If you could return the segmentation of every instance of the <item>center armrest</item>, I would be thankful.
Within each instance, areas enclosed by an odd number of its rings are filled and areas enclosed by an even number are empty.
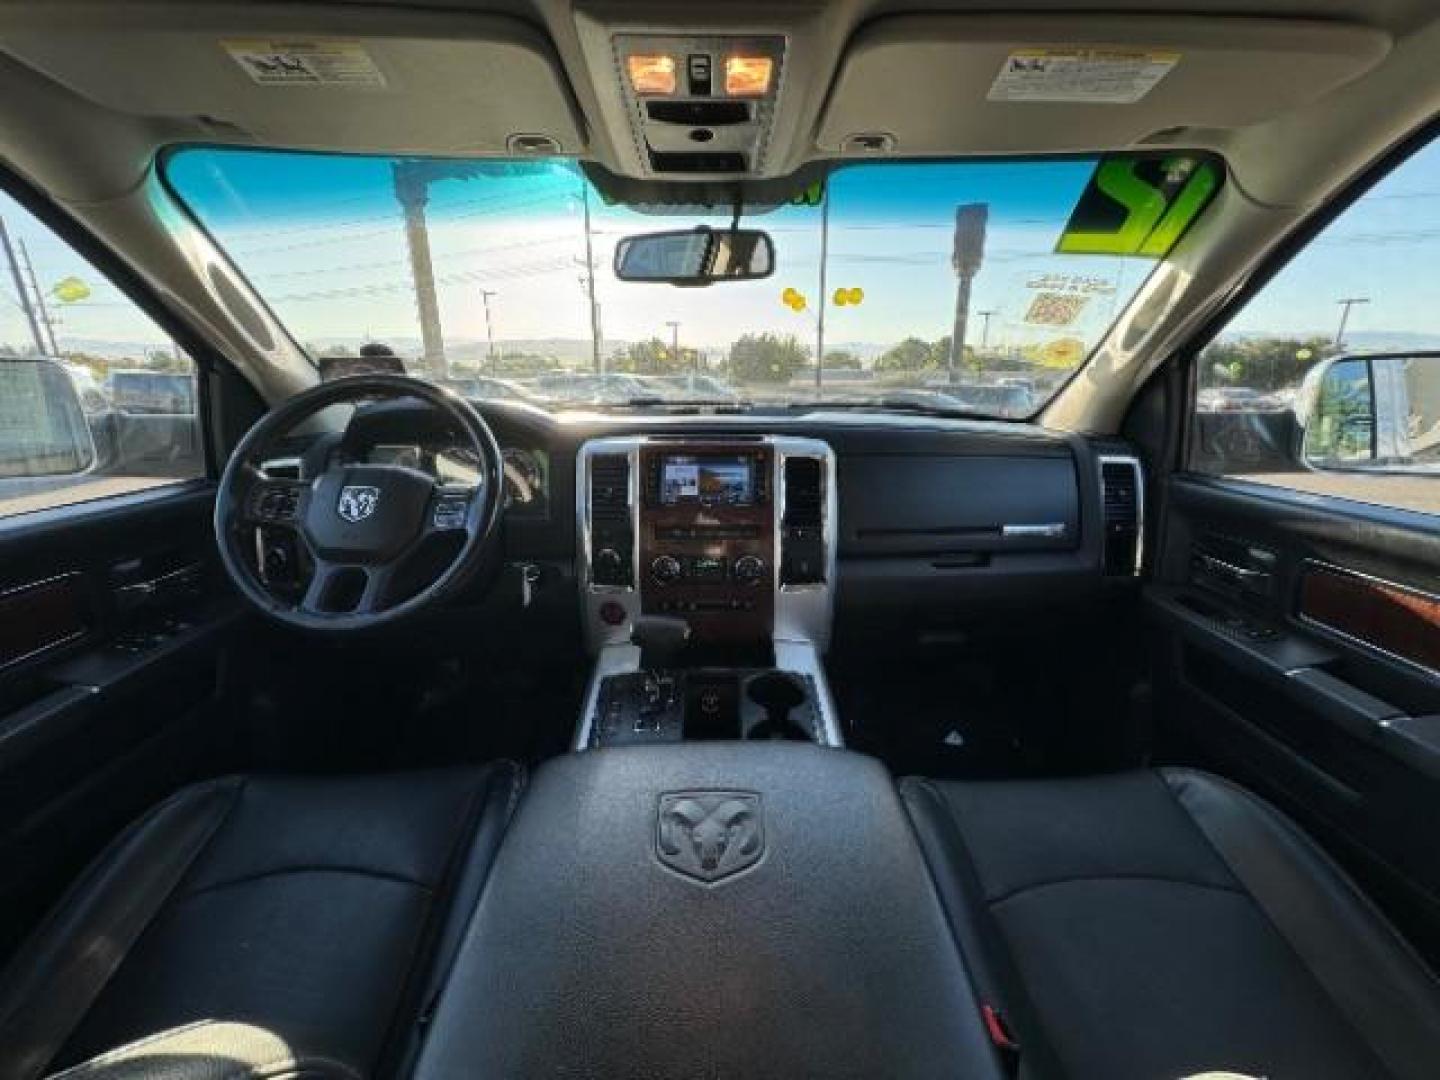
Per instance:
[[[858,755],[803,744],[712,744],[636,747],[570,755],[541,767],[513,822],[444,990],[416,1075],[421,1078],[473,1076],[1000,1076],[971,986],[891,779],[878,763]]]

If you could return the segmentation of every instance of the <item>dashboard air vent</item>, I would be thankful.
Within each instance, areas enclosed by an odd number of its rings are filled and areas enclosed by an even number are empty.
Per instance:
[[[1142,507],[1142,480],[1139,462],[1135,458],[1101,458],[1100,468],[1104,526],[1104,569],[1108,576],[1133,576],[1139,574],[1141,565]]]
[[[599,585],[626,587],[633,584],[633,534],[630,505],[630,463],[626,455],[608,454],[594,456],[590,461],[590,554],[592,583]]]
[[[821,583],[825,581],[825,557],[823,523],[824,479],[821,459],[812,457],[786,457],[784,465],[784,514],[782,523],[781,586]]]

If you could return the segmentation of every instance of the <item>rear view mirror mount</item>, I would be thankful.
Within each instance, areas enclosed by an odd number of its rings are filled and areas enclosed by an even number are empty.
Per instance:
[[[717,282],[758,280],[771,276],[774,268],[774,249],[770,236],[761,230],[737,229],[715,230],[702,226],[695,229],[639,234],[622,239],[615,248],[614,273],[619,280],[640,283],[659,283],[685,287],[706,286]]]

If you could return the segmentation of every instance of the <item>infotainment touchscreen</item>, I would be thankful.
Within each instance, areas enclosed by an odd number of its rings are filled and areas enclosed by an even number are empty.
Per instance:
[[[663,505],[674,505],[691,502],[728,505],[750,505],[755,501],[751,461],[743,457],[673,455],[663,458],[660,481],[660,500]]]

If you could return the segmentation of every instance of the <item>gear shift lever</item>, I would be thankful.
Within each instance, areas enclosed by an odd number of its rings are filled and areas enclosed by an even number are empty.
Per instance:
[[[686,619],[666,616],[642,615],[635,618],[632,625],[631,642],[641,649],[640,666],[642,671],[650,672],[672,668],[690,638],[691,628]]]

